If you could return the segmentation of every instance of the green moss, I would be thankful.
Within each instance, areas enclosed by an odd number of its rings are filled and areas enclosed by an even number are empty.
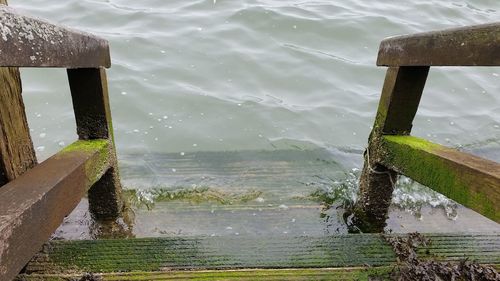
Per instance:
[[[255,199],[261,195],[262,191],[252,190],[241,193],[231,193],[208,187],[184,188],[172,188],[156,187],[145,190],[141,190],[129,189],[123,190],[124,197],[130,204],[139,207],[144,206],[149,209],[153,208],[155,203],[159,202],[178,201],[184,201],[196,204],[207,202],[214,202],[225,205],[227,204],[242,203],[250,201]]]
[[[60,153],[64,155],[65,153],[72,152],[86,152],[86,153],[95,151],[103,149],[103,148],[108,146],[109,141],[105,139],[97,139],[93,140],[79,140],[71,144],[63,149]]]
[[[334,269],[258,269],[236,270],[224,271],[226,270],[196,271],[183,271],[153,272],[141,271],[130,273],[106,274],[102,274],[102,280],[189,280],[207,281],[224,280],[229,281],[250,280],[254,281],[287,280],[294,280],[298,281],[307,280],[343,280],[348,281],[389,280],[388,277],[392,269],[388,267],[381,267],[379,268],[364,268]],[[22,275],[16,280],[38,280],[42,281],[55,280],[79,280],[82,274],[72,274],[70,275],[51,276],[43,275]]]
[[[190,265],[193,259],[197,260],[202,259],[198,252],[199,244],[199,240],[195,239],[171,238],[164,238],[160,240],[154,239],[146,240],[135,239],[133,244],[126,240],[106,240],[84,241],[75,241],[71,243],[59,244],[55,243],[50,255],[50,262],[54,268],[64,268],[76,272],[91,272],[95,273],[108,272],[132,271],[158,271],[165,265],[165,260],[171,265],[176,265],[180,267]],[[155,248],[144,246],[148,243],[154,243]],[[122,258],[123,257],[133,257],[133,262]]]
[[[457,152],[453,150],[415,137],[407,136],[384,136],[381,142],[382,148],[382,156],[381,161],[391,167],[405,175],[454,200],[478,212],[487,217],[496,221],[500,221],[500,212],[496,211],[494,202],[483,192],[470,190],[472,185],[477,185],[479,174],[467,173],[461,166],[450,161],[439,155],[452,155]]]
[[[407,145],[413,147],[411,148],[419,149],[424,151],[431,152],[434,150],[442,148],[442,146],[433,143],[416,137],[410,136],[399,136],[387,135],[383,137],[383,138],[391,143],[394,143],[402,145]]]
[[[90,157],[91,157],[91,160],[85,163],[85,173],[87,180],[87,184],[90,186],[96,182],[104,173],[109,167],[109,163],[111,162],[110,155],[110,144],[109,140],[103,139],[98,139],[94,140],[79,140],[73,143],[65,148],[60,152],[59,152],[57,157],[65,157],[71,154],[77,154],[81,153]]]

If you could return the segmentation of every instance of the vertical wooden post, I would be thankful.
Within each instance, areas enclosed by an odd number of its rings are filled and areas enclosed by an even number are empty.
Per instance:
[[[385,80],[374,126],[370,135],[368,148],[365,152],[365,161],[359,184],[360,189],[357,203],[354,209],[354,225],[363,232],[382,232],[384,228],[391,201],[392,194],[397,177],[396,173],[380,164],[380,158],[385,156],[379,152],[379,144],[381,135],[409,135],[425,84],[429,70],[427,66],[417,67],[392,67],[388,69]]]
[[[83,68],[79,69],[67,69],[73,103],[79,139],[85,140],[92,139],[107,139],[110,141],[111,153],[113,160],[111,167],[100,180],[95,183],[89,190],[89,207],[91,212],[95,218],[100,220],[107,219],[113,219],[119,216],[122,208],[121,191],[121,186],[119,178],[113,134],[112,124],[107,85],[106,74],[104,68]]]
[[[16,178],[37,164],[36,156],[30,135],[24,105],[22,98],[22,89],[20,76],[18,68],[2,67],[0,69],[0,186]],[[8,5],[6,0],[0,0],[0,4]]]

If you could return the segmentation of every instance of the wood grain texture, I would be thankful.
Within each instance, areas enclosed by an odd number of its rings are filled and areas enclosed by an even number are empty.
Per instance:
[[[124,272],[160,272],[180,270],[230,270],[250,268],[270,269],[311,268],[339,268],[392,266],[397,260],[393,247],[380,234],[351,234],[325,237],[263,236],[179,237],[148,238],[115,240],[50,241],[44,248],[27,266],[26,274],[65,274],[90,272],[106,274]],[[418,256],[423,259],[430,258],[442,261],[457,261],[465,258],[486,264],[500,264],[500,234],[453,234],[443,233],[441,234],[423,234],[432,241],[428,246],[418,248]]]
[[[10,32],[3,34],[0,43],[1,56],[0,57],[0,66],[9,67],[61,67],[70,68],[93,67],[110,67],[110,59],[108,41],[90,34],[70,29],[33,17],[23,14],[7,6],[0,5],[0,27]]]
[[[209,281],[281,281],[285,280],[296,281],[308,281],[312,280],[335,281],[365,281],[376,280],[380,281],[389,280],[388,276],[392,269],[388,267],[380,267],[372,268],[363,267],[359,268],[327,268],[311,269],[258,269],[230,270],[226,271],[220,270],[186,271],[152,272],[109,273],[92,275],[105,281],[126,280],[186,280]],[[81,280],[83,274],[37,274],[25,275],[19,275],[17,281],[41,281],[45,280],[56,281]]]
[[[397,177],[395,172],[378,162],[377,147],[381,136],[385,134],[398,135],[407,135],[411,132],[413,120],[417,111],[430,67],[423,67],[390,67],[387,71],[374,125],[369,140],[369,145],[365,153],[365,161],[359,183],[359,197],[354,212],[354,224],[363,232],[382,232],[385,226],[385,222],[390,204],[394,187]]]
[[[113,159],[111,167],[104,175],[89,191],[89,208],[94,217],[98,219],[112,219],[118,217],[121,213],[122,206],[121,191],[121,186],[115,152],[112,122],[107,83],[106,72],[104,68],[81,68],[77,69],[68,69],[67,71],[77,126],[77,133],[80,140],[105,139],[109,139],[112,146],[110,153]]]
[[[95,141],[78,141],[27,172],[18,178],[10,182],[0,189],[0,281],[12,280],[31,258],[49,238],[61,223],[64,217],[68,215],[76,206],[89,188],[109,169],[109,143],[105,139]]]
[[[36,157],[29,131],[28,125],[21,93],[21,82],[19,72],[16,68],[0,68],[0,186],[16,178],[32,167],[36,165]]]
[[[1,186],[14,179],[37,164],[35,152],[30,135],[22,96],[22,86],[19,72],[17,68],[0,67],[0,186]],[[0,0],[0,4],[8,5],[7,0]],[[0,57],[6,57],[3,53]]]
[[[429,142],[425,140],[409,136],[384,136],[381,144],[379,161],[388,167],[419,182],[469,208],[495,221],[500,223],[500,164],[449,148]]]
[[[496,23],[464,27],[431,32],[421,33],[394,37],[383,40],[380,45],[377,62],[378,66],[500,66],[500,22]]]

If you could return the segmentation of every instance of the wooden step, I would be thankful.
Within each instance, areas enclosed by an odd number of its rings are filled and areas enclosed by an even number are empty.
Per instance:
[[[321,280],[357,280],[360,275],[385,272],[397,262],[396,255],[392,247],[381,234],[350,234],[327,237],[287,237],[283,236],[259,237],[224,236],[220,237],[183,237],[100,240],[52,241],[27,265],[25,274],[20,277],[30,280],[55,280],[89,272],[103,275],[108,280],[187,279],[202,280],[242,280],[249,279],[253,276],[262,276],[261,280],[275,280],[291,274],[295,279],[289,280],[306,280],[313,275]],[[430,245],[418,249],[419,258],[431,258],[442,261],[457,261],[467,259],[484,264],[500,265],[500,234],[425,234],[431,241]],[[330,279],[334,275],[338,275],[336,279]],[[329,276],[324,279],[320,276]]]
[[[368,281],[370,278],[379,277],[379,281],[386,280],[385,278],[393,268],[387,267],[378,267],[376,268],[345,268],[313,269],[270,269],[224,270],[226,271],[216,270],[184,271],[154,272],[107,273],[94,275],[99,277],[94,280],[107,280],[111,281],[122,280],[173,280],[222,281],[230,281],[249,280],[254,281],[263,280],[289,280],[294,281],[311,280]],[[18,280],[33,281],[46,281],[44,280],[56,281],[80,280],[83,274],[36,274],[19,276]],[[84,279],[88,281],[93,279]]]

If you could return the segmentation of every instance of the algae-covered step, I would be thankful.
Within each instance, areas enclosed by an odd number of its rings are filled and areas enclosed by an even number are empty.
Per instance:
[[[194,278],[198,280],[251,280],[252,275],[258,278],[252,280],[278,280],[287,276],[295,276],[291,280],[361,280],[367,280],[371,276],[387,275],[401,258],[390,239],[405,239],[413,235],[350,234],[324,237],[300,236],[296,237],[274,236],[248,237],[177,237],[64,241],[50,241],[44,248],[25,268],[25,274],[20,277],[29,280],[56,280],[62,276],[79,276],[88,273],[104,276],[104,280],[141,280]],[[497,266],[500,262],[500,234],[472,234],[424,234],[426,244],[419,245],[416,253],[420,259],[450,262],[457,262],[463,260]]]

